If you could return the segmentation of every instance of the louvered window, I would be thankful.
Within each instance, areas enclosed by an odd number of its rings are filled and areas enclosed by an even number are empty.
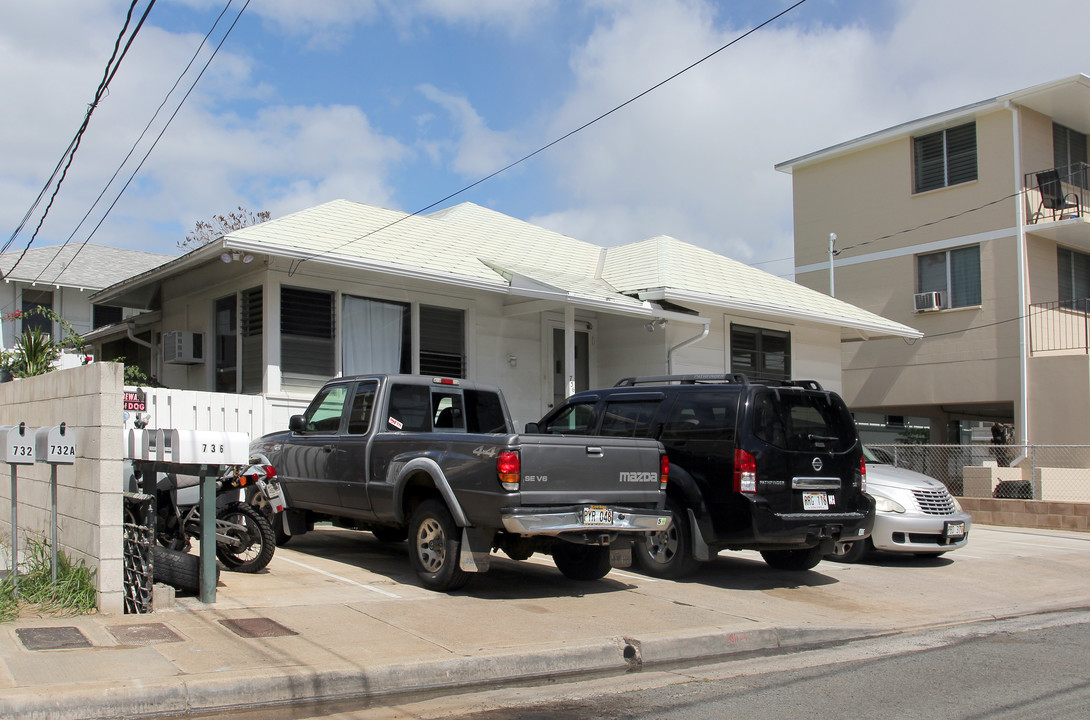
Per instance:
[[[1058,250],[1058,299],[1062,301],[1082,300],[1090,297],[1090,255],[1061,247]]]
[[[786,380],[791,378],[791,346],[790,333],[760,328],[732,324],[730,337],[731,355],[731,373],[743,373],[752,379]]]
[[[281,290],[281,367],[283,372],[328,377],[334,375],[334,316],[333,293],[284,287]]]
[[[944,307],[949,308],[976,306],[981,304],[980,248],[976,245],[917,256],[917,293],[940,291],[944,293]]]
[[[459,378],[465,378],[464,311],[420,305],[420,351],[419,360],[420,374]]]
[[[964,125],[919,137],[913,138],[914,166],[914,186],[917,193],[977,180],[977,149],[975,121]]]
[[[1090,188],[1087,175],[1087,136],[1069,128],[1053,123],[1054,166],[1058,171],[1062,181],[1083,188]]]
[[[240,295],[240,309],[239,330],[241,337],[241,392],[249,394],[261,393],[263,386],[263,295],[261,286],[245,290]]]

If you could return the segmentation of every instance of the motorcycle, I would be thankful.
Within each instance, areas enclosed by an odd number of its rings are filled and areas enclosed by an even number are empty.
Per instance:
[[[265,568],[273,558],[277,539],[264,511],[279,512],[283,510],[283,495],[275,476],[275,469],[262,457],[250,458],[250,466],[231,466],[215,481],[216,497],[216,556],[226,569],[238,572],[255,573]],[[186,475],[161,474],[156,484],[156,540],[164,547],[175,551],[188,552],[192,539],[200,540],[199,477]]]

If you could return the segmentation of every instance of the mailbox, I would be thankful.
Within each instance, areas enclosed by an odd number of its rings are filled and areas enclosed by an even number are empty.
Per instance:
[[[169,442],[173,457],[173,462],[183,464],[191,464],[244,465],[249,463],[249,437],[247,433],[232,432],[182,430],[171,430],[166,432],[170,437]]]
[[[21,423],[17,426],[0,426],[0,439],[3,443],[3,450],[2,459],[9,464],[35,464],[35,434],[33,430],[25,427],[25,423]]]
[[[68,428],[64,422],[57,426],[40,428],[35,432],[36,458],[38,462],[53,464],[73,464],[76,458],[77,448],[75,433],[72,429]]]

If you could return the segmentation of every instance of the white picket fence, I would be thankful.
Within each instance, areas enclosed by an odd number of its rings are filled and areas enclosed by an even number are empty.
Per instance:
[[[268,398],[261,396],[157,388],[139,388],[126,386],[125,430],[133,428],[137,408],[141,407],[148,415],[147,427],[246,433],[252,439],[277,430],[286,429],[290,415],[303,412],[309,400],[286,397]]]

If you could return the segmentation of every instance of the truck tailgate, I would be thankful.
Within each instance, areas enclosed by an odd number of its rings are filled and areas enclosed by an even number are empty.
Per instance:
[[[522,505],[565,505],[585,503],[652,507],[661,505],[664,499],[659,480],[661,445],[658,441],[640,438],[600,437],[550,435],[520,435],[519,440],[522,476],[520,487]]]

